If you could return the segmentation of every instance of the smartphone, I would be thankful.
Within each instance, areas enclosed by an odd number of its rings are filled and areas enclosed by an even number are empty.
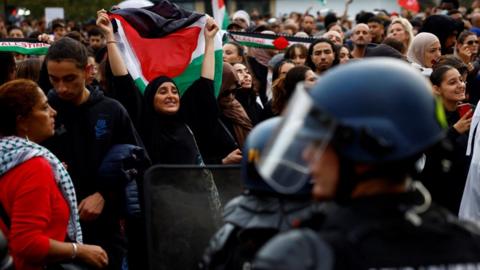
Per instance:
[[[472,109],[474,107],[470,104],[468,103],[462,103],[457,106],[457,112],[459,113],[460,117],[462,117]]]

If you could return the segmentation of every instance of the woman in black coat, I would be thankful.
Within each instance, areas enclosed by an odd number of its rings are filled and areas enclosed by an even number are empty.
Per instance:
[[[205,49],[204,60],[202,64],[201,77],[194,82],[184,93],[181,98],[178,88],[172,79],[164,76],[160,76],[151,81],[145,90],[141,131],[142,138],[153,164],[202,164],[206,162],[211,163],[228,163],[230,154],[217,162],[210,162],[214,154],[208,152],[215,143],[213,131],[218,129],[218,117],[219,113],[214,92],[214,83],[213,85],[215,63],[214,48],[214,38],[218,28],[210,19],[205,28]]]

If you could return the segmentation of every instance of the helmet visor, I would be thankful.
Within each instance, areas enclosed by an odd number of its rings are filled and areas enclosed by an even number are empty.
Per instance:
[[[319,160],[330,141],[335,130],[336,124],[331,117],[315,108],[311,97],[304,88],[303,85],[299,85],[291,99],[284,114],[278,130],[270,140],[262,154],[258,163],[258,172],[267,183],[279,193],[288,194],[296,193],[306,184],[310,181],[310,172],[309,165]]]

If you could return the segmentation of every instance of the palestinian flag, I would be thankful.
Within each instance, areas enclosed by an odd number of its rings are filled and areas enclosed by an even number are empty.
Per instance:
[[[13,52],[26,55],[46,55],[50,45],[46,43],[41,42],[35,39],[31,39],[25,38],[26,39],[12,38],[7,39],[0,39],[0,51],[7,52]]]
[[[217,24],[220,28],[220,29],[225,30],[230,22],[229,23],[229,18],[224,1],[225,0],[212,0],[213,17],[214,17]]]
[[[165,0],[153,6],[144,8],[130,8],[117,10],[109,14],[116,29],[116,39],[119,43],[119,47],[127,66],[128,71],[135,81],[139,89],[143,92],[148,82],[159,76],[168,76],[174,80],[181,94],[196,80],[200,77],[205,45],[204,32],[203,30],[206,24],[206,19],[205,15],[187,11],[180,8],[176,5]],[[221,85],[223,64],[222,59],[222,45],[221,38],[218,33],[215,39],[215,77],[214,81],[216,94],[218,94]]]
[[[251,47],[267,49],[272,49],[283,50],[292,45],[299,43],[304,45],[308,48],[315,40],[314,38],[304,38],[300,37],[288,36],[269,34],[265,34],[253,32],[237,32],[231,31],[227,34],[229,39],[247,47]]]

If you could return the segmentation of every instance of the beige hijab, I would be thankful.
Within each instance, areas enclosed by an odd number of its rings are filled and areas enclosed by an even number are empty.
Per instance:
[[[414,38],[410,47],[407,54],[408,60],[413,63],[415,63],[421,66],[422,67],[426,67],[425,58],[425,53],[429,46],[436,42],[439,42],[439,39],[433,34],[427,32],[423,32],[418,34],[414,37]]]

